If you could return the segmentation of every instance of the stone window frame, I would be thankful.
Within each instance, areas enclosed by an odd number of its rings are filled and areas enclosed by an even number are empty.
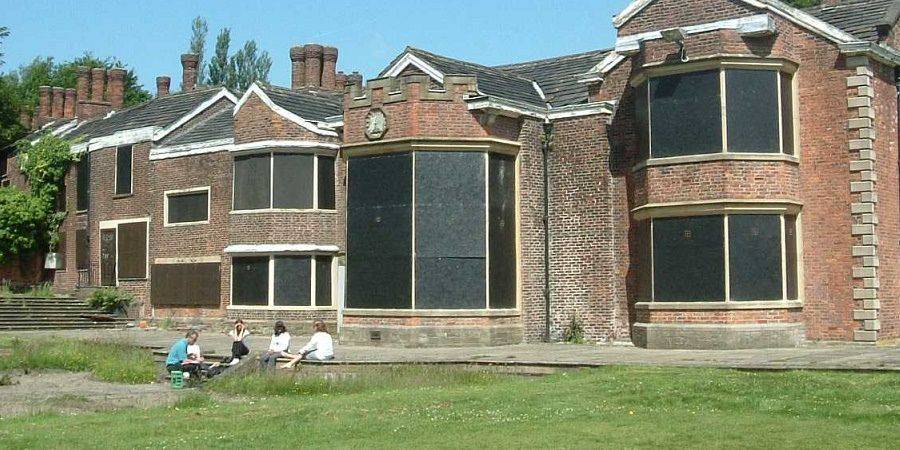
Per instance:
[[[799,79],[796,75],[799,64],[786,59],[771,58],[726,57],[715,55],[707,58],[699,58],[691,62],[674,65],[663,63],[645,64],[640,72],[628,83],[635,89],[648,82],[652,78],[714,70],[719,70],[720,107],[722,112],[722,151],[717,153],[699,154],[653,158],[652,153],[652,142],[648,143],[648,158],[642,158],[633,166],[632,171],[637,171],[647,167],[712,161],[733,160],[772,161],[783,161],[791,163],[799,163],[800,157],[799,100]],[[793,151],[789,154],[784,151],[782,112],[781,77],[777,77],[778,83],[777,93],[779,121],[779,153],[728,152],[726,89],[725,73],[727,69],[773,71],[790,75],[792,91],[792,137]],[[650,104],[650,90],[647,88],[648,127],[652,127],[652,121],[649,114]]]
[[[133,187],[134,181],[134,144],[128,144],[126,145],[122,145],[115,147],[115,158],[113,184],[113,195],[116,197],[124,197],[133,195],[134,191]],[[126,148],[130,148],[130,165],[129,170],[131,175],[130,179],[129,192],[118,192],[118,176],[119,154],[120,149]]]
[[[318,173],[319,167],[319,157],[335,158],[335,168],[338,163],[337,155],[315,151],[305,151],[288,148],[266,148],[250,151],[243,151],[234,153],[235,157],[268,154],[270,179],[269,186],[269,208],[239,209],[234,209],[235,191],[235,180],[234,159],[232,159],[231,204],[230,214],[255,214],[260,213],[283,212],[301,213],[312,212],[337,213],[337,201],[334,209],[322,209],[318,208],[319,198]],[[312,180],[313,184],[312,201],[312,208],[277,208],[273,206],[275,181],[274,154],[290,154],[309,155],[313,156]],[[337,174],[334,179],[337,180]]]
[[[650,220],[648,231],[650,263],[650,299],[638,299],[635,305],[636,309],[664,310],[715,310],[782,309],[801,308],[805,303],[802,229],[803,217],[801,203],[789,200],[730,200],[696,201],[650,204],[632,210],[634,221]],[[718,301],[677,302],[655,301],[653,254],[653,219],[668,218],[684,218],[698,216],[717,216],[724,216],[723,245],[724,249],[725,299]],[[764,214],[780,216],[781,236],[782,299],[743,301],[730,299],[729,266],[729,252],[728,215]],[[785,223],[785,216],[795,216],[796,268],[797,299],[787,300],[787,293]]]
[[[174,227],[210,224],[211,208],[211,186],[200,186],[191,188],[167,190],[163,192],[164,200],[163,204],[164,208],[163,213],[164,227]],[[206,219],[201,221],[179,222],[169,223],[169,201],[170,197],[175,196],[198,193],[199,192],[206,192],[207,196],[207,208]]]
[[[412,200],[415,204],[415,154],[419,152],[470,152],[483,153],[485,157],[485,172],[486,232],[489,232],[489,159],[491,152],[514,157],[515,179],[515,229],[516,269],[515,308],[490,308],[489,243],[486,238],[486,269],[485,283],[486,301],[485,308],[473,309],[417,309],[415,299],[416,286],[415,281],[415,220],[412,221],[411,235],[413,239],[412,245],[411,308],[343,308],[348,313],[360,316],[382,316],[386,314],[399,317],[491,317],[518,316],[524,305],[524,293],[522,269],[523,261],[522,243],[521,194],[522,171],[521,143],[497,138],[397,138],[388,140],[345,145],[344,150],[347,159],[357,156],[383,155],[394,153],[411,153],[413,158],[412,175]],[[415,207],[411,212],[415,218]]]
[[[97,255],[101,255],[102,251],[101,247],[102,243],[101,234],[103,230],[111,229],[116,230],[116,286],[119,286],[121,281],[146,281],[150,279],[151,260],[150,255],[150,233],[151,217],[142,217],[140,218],[100,221],[98,225],[96,244]],[[119,232],[118,228],[120,224],[141,223],[145,223],[146,229],[145,274],[144,278],[119,278],[119,266],[120,260],[119,253],[120,249],[119,240]],[[98,277],[102,281],[102,262],[98,268]]]
[[[330,311],[338,309],[337,301],[338,293],[338,273],[339,259],[337,254],[328,252],[282,252],[272,253],[243,252],[231,254],[228,267],[229,273],[228,298],[229,303],[226,309],[233,310],[306,311]],[[282,306],[274,304],[275,284],[275,258],[283,256],[303,256],[311,258],[310,269],[310,306]],[[243,257],[268,257],[267,274],[268,280],[266,305],[234,305],[233,300],[234,272],[234,259]],[[328,256],[332,258],[331,267],[331,305],[316,305],[316,256]]]

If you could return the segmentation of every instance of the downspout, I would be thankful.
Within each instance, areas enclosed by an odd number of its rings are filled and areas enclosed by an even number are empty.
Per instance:
[[[551,338],[551,320],[550,316],[551,308],[550,281],[550,245],[551,239],[550,234],[549,219],[550,189],[549,182],[550,178],[549,173],[549,155],[552,144],[553,134],[553,125],[547,118],[543,124],[542,146],[543,166],[543,212],[544,240],[544,288],[543,288],[545,312],[545,333],[544,338],[545,342],[550,342]]]

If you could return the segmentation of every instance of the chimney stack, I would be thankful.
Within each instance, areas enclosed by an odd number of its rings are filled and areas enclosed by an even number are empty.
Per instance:
[[[51,87],[52,96],[51,117],[55,119],[63,118],[64,106],[65,88],[60,87]]]
[[[323,49],[323,58],[321,82],[320,84],[323,89],[328,90],[335,90],[336,63],[338,58],[338,50],[336,47],[326,46]]]
[[[160,76],[156,78],[157,98],[166,97],[169,93],[171,80],[169,76]]]
[[[102,68],[91,68],[91,102],[103,102],[104,98],[106,71]]]
[[[69,88],[65,90],[65,97],[63,117],[67,118],[74,118],[76,115],[76,89]]]
[[[51,86],[39,86],[39,109],[36,120],[38,128],[46,123],[46,119],[50,117],[51,113]]]
[[[188,92],[192,91],[195,89],[197,81],[197,72],[199,60],[198,55],[189,53],[187,54],[182,54],[181,59],[183,71],[182,76],[182,92]]]
[[[321,86],[323,47],[317,44],[308,44],[304,46],[306,57],[306,86],[317,88]]]
[[[90,69],[85,66],[79,66],[77,69],[76,94],[76,101],[78,105],[76,108],[76,116],[80,118],[85,116],[81,103],[86,101],[89,99],[90,79]]]
[[[32,129],[32,118],[27,112],[23,111],[21,111],[19,116],[19,120],[21,125],[27,129],[30,130]]]
[[[306,82],[306,61],[305,46],[296,45],[290,48],[291,70],[291,90],[297,90],[305,86]]]
[[[362,75],[356,71],[355,71],[348,75],[347,76],[347,84],[354,85],[360,90],[362,89],[363,79]]]
[[[344,92],[343,91],[347,83],[348,77],[344,72],[340,71],[335,74],[335,90],[340,92]]]
[[[125,70],[121,68],[113,68],[108,71],[108,100],[110,103],[112,109],[120,109],[124,103],[124,78],[126,74]]]

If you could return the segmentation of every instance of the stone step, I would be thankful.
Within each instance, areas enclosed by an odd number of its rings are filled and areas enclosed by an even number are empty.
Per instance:
[[[88,323],[66,324],[54,324],[14,325],[8,325],[0,324],[0,331],[31,330],[52,330],[75,329],[110,329],[121,328],[122,325],[114,322],[92,322]]]

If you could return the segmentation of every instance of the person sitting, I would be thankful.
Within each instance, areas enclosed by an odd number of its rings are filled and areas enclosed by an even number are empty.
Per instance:
[[[326,324],[320,320],[316,320],[313,325],[314,333],[309,341],[301,350],[299,355],[293,356],[291,361],[282,366],[284,368],[290,368],[297,364],[302,359],[323,361],[334,359],[334,352],[333,339],[327,330]]]
[[[194,375],[198,375],[201,369],[200,362],[190,359],[188,350],[190,346],[196,345],[199,335],[197,331],[191,330],[186,333],[185,338],[176,341],[171,347],[167,356],[166,363],[166,368],[168,372],[179,371]]]
[[[267,368],[272,371],[276,366],[278,358],[283,356],[288,357],[293,356],[288,353],[291,338],[283,322],[279,320],[275,322],[274,331],[268,350],[260,357],[260,368]]]
[[[206,362],[198,343],[195,343],[187,346],[187,358],[182,363],[182,365],[191,365],[192,369],[196,365],[198,373],[209,378],[221,373],[220,363],[216,362],[211,364]]]
[[[234,328],[229,332],[229,336],[232,338],[231,359],[228,361],[229,365],[233,366],[240,363],[242,357],[249,355],[250,351],[246,341],[247,337],[250,335],[250,331],[246,327],[241,319],[237,319],[234,323]]]

